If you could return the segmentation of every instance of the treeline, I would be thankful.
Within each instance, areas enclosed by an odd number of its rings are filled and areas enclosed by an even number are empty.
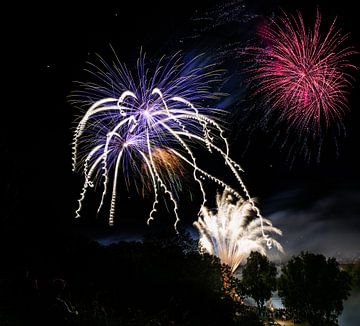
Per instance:
[[[316,326],[326,326],[337,325],[338,317],[341,313],[343,309],[343,301],[349,297],[351,288],[352,280],[351,276],[345,271],[341,269],[337,261],[333,258],[327,258],[323,255],[304,252],[291,258],[282,268],[279,277],[275,265],[269,261],[266,257],[256,252],[251,253],[243,270],[241,279],[233,282],[236,291],[244,296],[248,296],[253,298],[257,304],[259,316],[266,316],[266,312],[264,312],[264,303],[270,299],[273,291],[277,290],[282,302],[286,309],[286,319],[292,319],[295,323],[307,322],[311,325]]]
[[[8,280],[2,284],[2,293],[10,300],[2,305],[8,310],[0,316],[0,325],[104,325],[108,326],[117,325],[238,325],[244,316],[252,322],[251,312],[244,311],[242,315],[236,316],[237,308],[233,300],[226,295],[223,287],[222,266],[217,258],[198,254],[196,243],[187,236],[149,235],[141,242],[123,242],[104,247],[93,241],[74,239],[44,243],[43,247],[27,248],[25,256],[13,258],[15,272],[2,276]]]
[[[196,243],[187,235],[177,236],[158,235],[146,237],[143,242],[123,242],[105,247],[96,242],[83,239],[55,242],[42,248],[29,248],[23,256],[13,257],[14,264],[4,269],[1,276],[0,325],[126,325],[174,325],[181,326],[194,325],[198,326],[207,325],[262,325],[267,314],[263,306],[277,288],[287,309],[296,320],[307,320],[314,325],[336,325],[336,319],[342,309],[342,302],[348,295],[350,288],[350,280],[347,273],[340,270],[335,260],[319,255],[304,253],[292,259],[283,268],[280,278],[278,278],[275,266],[264,257],[256,253],[252,253],[242,271],[242,279],[234,278],[215,256],[199,255]],[[257,310],[245,305],[241,300],[247,296],[254,298],[258,305]],[[224,281],[227,275],[228,282]]]

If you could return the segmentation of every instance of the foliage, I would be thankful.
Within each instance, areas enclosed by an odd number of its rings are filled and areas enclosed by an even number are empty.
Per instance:
[[[352,285],[354,289],[360,289],[360,261],[358,261],[351,264],[344,266],[342,266],[349,274],[351,277],[352,281]]]
[[[265,302],[271,298],[271,294],[276,288],[276,268],[274,264],[269,261],[267,257],[257,252],[252,252],[247,260],[247,262],[242,272],[242,279],[239,286],[239,292],[251,297],[256,301],[258,309],[259,314],[260,314],[265,303]]]
[[[282,270],[282,274],[279,280],[278,290],[284,306],[291,312],[295,319],[308,321],[312,325],[337,325],[337,319],[343,309],[343,300],[348,298],[350,290],[350,277],[345,271],[341,271],[337,262],[334,258],[327,258],[324,256],[306,252],[292,258]]]
[[[143,242],[123,242],[105,247],[93,242],[56,243],[57,248],[48,246],[43,256],[39,259],[31,254],[27,257],[30,277],[25,280],[29,284],[24,287],[20,276],[14,274],[14,282],[19,284],[19,291],[14,291],[13,310],[19,315],[28,316],[22,325],[32,325],[29,316],[29,301],[34,309],[30,314],[34,325],[44,324],[44,316],[48,317],[48,286],[54,278],[66,279],[66,287],[61,297],[80,313],[69,324],[90,326],[101,325],[175,325],[184,326],[197,325],[238,325],[236,318],[236,303],[223,291],[222,266],[217,258],[206,254],[201,255],[195,251],[187,250],[192,244],[186,245],[186,236],[178,238],[161,236],[157,241],[154,237],[149,237]],[[34,280],[37,280],[38,289],[31,288]],[[23,304],[17,305],[21,296]],[[239,318],[247,318],[245,312]],[[46,319],[48,325],[54,325]]]

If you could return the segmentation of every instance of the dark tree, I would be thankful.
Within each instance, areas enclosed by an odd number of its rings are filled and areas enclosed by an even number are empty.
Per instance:
[[[224,295],[222,277],[222,271],[220,261],[214,257],[189,250],[184,237],[178,239],[173,235],[160,234],[158,238],[148,236],[145,242],[123,242],[105,247],[95,243],[90,244],[82,250],[75,249],[72,260],[67,254],[66,271],[72,302],[79,312],[79,322],[83,325],[91,326],[104,325],[162,325],[197,326],[234,325],[235,309],[234,303]]]
[[[279,280],[278,291],[284,305],[293,316],[300,321],[306,320],[312,325],[320,326],[321,325],[337,325],[337,319],[343,309],[343,301],[349,296],[351,280],[349,276],[346,272],[339,269],[339,265],[334,258],[327,258],[322,255],[318,255],[310,253],[301,253],[300,255],[292,258],[282,270],[282,274]]]
[[[360,261],[357,261],[357,262],[344,266],[343,266],[347,272],[348,272],[352,279],[352,285],[353,289],[360,289]]]
[[[262,309],[266,301],[271,298],[271,292],[276,289],[276,269],[275,265],[268,260],[267,257],[257,252],[252,252],[248,258],[245,266],[242,272],[242,280],[240,286],[239,292],[251,297],[256,301],[258,309],[259,314],[261,314]]]

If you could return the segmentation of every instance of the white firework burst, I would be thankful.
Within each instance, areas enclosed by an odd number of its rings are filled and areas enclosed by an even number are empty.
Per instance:
[[[240,198],[234,204],[232,195],[225,190],[222,195],[218,194],[216,198],[217,208],[216,214],[206,207],[202,207],[201,215],[194,224],[200,234],[199,245],[201,251],[217,256],[223,264],[229,265],[233,274],[242,262],[246,259],[252,251],[257,251],[264,255],[267,253],[266,247],[269,240],[276,249],[283,253],[283,248],[277,240],[268,237],[268,233],[273,233],[278,235],[282,235],[282,231],[272,225],[271,221],[265,219],[253,218],[254,214],[253,201]],[[263,236],[264,230],[267,234],[267,238]]]

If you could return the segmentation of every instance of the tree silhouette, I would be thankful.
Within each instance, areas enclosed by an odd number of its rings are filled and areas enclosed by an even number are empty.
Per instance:
[[[279,284],[278,288],[280,296],[284,305],[293,316],[300,321],[306,320],[312,325],[320,326],[323,325],[337,325],[337,319],[343,309],[343,302],[349,295],[351,281],[349,276],[346,272],[339,269],[339,265],[334,258],[327,258],[324,256],[306,252],[292,258],[282,270],[282,274],[279,280]]]
[[[265,302],[271,298],[271,292],[276,289],[276,268],[274,264],[269,261],[267,257],[257,252],[252,252],[248,258],[245,266],[242,272],[242,279],[239,286],[240,286],[239,292],[244,294],[254,299],[257,305],[259,314],[261,314]]]

